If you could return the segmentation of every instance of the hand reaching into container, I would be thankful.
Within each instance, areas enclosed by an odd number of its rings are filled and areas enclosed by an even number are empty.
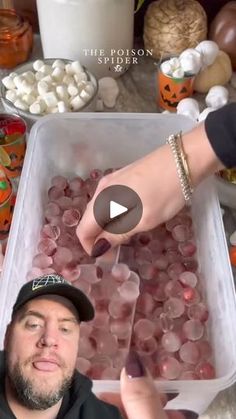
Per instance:
[[[163,395],[159,394],[151,377],[142,364],[141,360],[135,352],[130,352],[126,362],[126,366],[122,369],[120,380],[121,390],[121,394],[113,393],[103,393],[98,396],[103,400],[117,406],[120,410],[124,419],[197,419],[198,415],[191,411],[183,410],[185,411],[164,410],[163,408],[167,402],[171,400],[179,394],[171,394]]]
[[[103,178],[99,183],[94,196],[88,205],[84,215],[77,229],[78,236],[85,250],[94,257],[100,256],[106,252],[111,247],[117,246],[127,240],[136,233],[149,230],[170,219],[183,207],[185,202],[176,168],[176,163],[171,149],[169,145],[164,145],[153,152],[129,165]],[[115,185],[121,185],[129,187],[137,193],[142,202],[143,208],[142,218],[136,227],[124,234],[112,234],[104,230],[95,220],[93,208],[96,197],[106,188]],[[208,138],[204,124],[200,124],[190,132],[184,135],[182,139],[183,147],[185,153],[188,159],[188,165],[192,184],[194,188],[205,178],[216,171],[222,169],[224,166],[216,155]],[[122,221],[126,217],[129,212],[122,214]],[[108,220],[104,219],[104,226]],[[105,215],[105,202],[104,204],[104,217]],[[131,208],[132,212],[136,208]]]

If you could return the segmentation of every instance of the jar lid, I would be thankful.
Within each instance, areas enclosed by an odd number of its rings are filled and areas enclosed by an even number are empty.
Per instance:
[[[27,30],[30,25],[28,21],[24,20],[21,16],[17,15],[15,11],[10,9],[0,9],[0,40],[3,41],[8,41],[10,35],[10,39],[15,36],[19,36],[19,35]]]

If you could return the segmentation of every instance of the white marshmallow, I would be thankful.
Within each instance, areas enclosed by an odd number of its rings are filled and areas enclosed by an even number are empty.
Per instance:
[[[85,103],[79,95],[78,95],[74,97],[73,97],[70,102],[70,104],[73,110],[76,111],[83,107],[85,104]]]
[[[45,102],[47,106],[47,107],[52,108],[56,107],[58,103],[58,100],[56,94],[54,92],[50,91],[51,92],[48,92],[43,95],[43,99]]]
[[[86,83],[84,88],[86,92],[90,94],[90,96],[92,96],[94,92],[95,89],[93,84],[92,82],[88,82]]]
[[[30,94],[34,96],[36,99],[38,95],[39,97],[38,89],[37,88],[37,84],[35,84],[32,86],[32,90]]]
[[[26,94],[22,96],[22,100],[26,103],[27,103],[28,106],[32,105],[35,101],[36,100],[35,96],[34,96],[31,94]]]
[[[53,81],[52,77],[50,76],[52,75],[47,75],[40,80],[43,81],[47,83],[48,85],[52,85]]]
[[[25,72],[22,74],[25,79],[28,83],[33,84],[35,81],[35,75],[32,71],[28,71],[26,72]]]
[[[8,89],[13,89],[15,88],[15,84],[12,77],[8,76],[7,76],[3,78],[2,81],[3,85]]]
[[[79,83],[78,82],[77,87],[79,91],[79,93],[86,88],[87,84],[85,81],[83,81]]]
[[[172,77],[175,78],[183,78],[184,76],[184,70],[181,68],[179,68],[175,70],[172,72]]]
[[[52,65],[52,68],[60,68],[64,70],[65,68],[65,64],[62,60],[58,59],[54,61]]]
[[[85,72],[80,72],[82,73],[78,73],[74,75],[74,80],[75,78],[76,83],[86,82],[88,80],[87,75]]]
[[[174,57],[170,59],[169,62],[172,71],[180,67],[180,62],[179,58],[175,57]]]
[[[67,74],[63,77],[62,83],[63,82],[65,84],[70,85],[68,84],[73,84],[74,82],[74,78],[71,76]]]
[[[34,103],[30,105],[29,109],[30,113],[34,114],[38,114],[38,115],[42,113],[42,112],[39,102],[34,102]]]
[[[69,95],[67,90],[67,86],[65,85],[59,85],[57,86],[56,87],[56,91],[57,95],[61,101],[68,102],[69,98]]]
[[[51,107],[47,108],[46,113],[49,114],[53,114],[58,113],[58,107],[57,106],[55,107]]]
[[[160,68],[162,72],[163,73],[169,75],[173,74],[172,73],[172,68],[170,63],[168,59],[167,61],[163,62],[160,67]]]
[[[67,75],[72,76],[75,74],[74,69],[73,71],[72,63],[69,63],[65,65],[65,70]]]
[[[21,75],[16,75],[18,76],[14,77],[13,82],[14,80],[15,87],[20,88],[24,80],[25,80],[23,76]]]
[[[43,73],[45,76],[50,75],[51,75],[53,70],[51,66],[46,64],[45,64],[41,67],[40,67],[39,71]]]
[[[228,90],[223,86],[217,85],[212,87],[211,87],[205,99],[205,101],[208,107],[213,107],[211,108],[217,109],[227,104],[229,98],[229,94]]]
[[[194,120],[198,120],[200,113],[199,105],[198,103],[195,99],[191,98],[184,98],[178,103],[177,108],[177,114],[180,114],[185,115],[193,119]]]
[[[47,82],[43,80],[41,81],[39,81],[37,85],[37,89],[40,96],[42,96],[49,91],[49,87],[50,88]]]
[[[15,72],[11,72],[8,76],[13,79],[14,79],[14,76],[15,78],[18,74]]]
[[[65,102],[61,101],[59,101],[58,104],[58,111],[59,113],[63,113],[68,111],[68,109]]]
[[[236,246],[236,231],[234,231],[230,237],[230,242],[232,246]]]
[[[25,102],[21,99],[19,98],[18,97],[14,103],[14,106],[21,110],[26,111],[28,111],[29,107],[26,102]]]
[[[75,87],[75,85],[71,83],[72,84],[69,84],[67,89],[70,96],[74,97],[74,96],[78,95],[79,91],[77,87],[76,85]]]
[[[26,80],[22,80],[24,81],[18,86],[18,88],[21,93],[28,94],[32,93],[33,89],[33,88],[32,84],[28,83]]]
[[[7,91],[5,96],[8,101],[9,99],[9,101],[14,103],[16,101],[17,97],[17,92],[14,88],[13,90],[9,90]]]
[[[61,82],[63,78],[65,73],[64,74],[64,69],[63,69],[59,67],[55,67],[52,73],[52,78],[59,82]]]
[[[216,109],[210,108],[212,107],[208,107],[204,109],[200,114],[198,118],[198,121],[201,122],[205,120],[209,113],[215,110]]]
[[[89,93],[84,89],[79,93],[81,94],[79,94],[82,99],[86,102],[91,98],[91,94]]]
[[[37,72],[43,67],[44,63],[42,60],[36,60],[33,64],[33,69]]]
[[[38,100],[36,101],[31,105],[29,109],[32,114],[42,114],[46,109],[46,102],[45,104],[44,100]]]
[[[36,71],[35,76],[36,81],[39,81],[43,79],[44,78],[44,74],[41,72],[37,72]]]
[[[71,63],[71,69],[72,69],[74,74],[80,73],[84,71],[83,67],[82,66],[78,60]]]

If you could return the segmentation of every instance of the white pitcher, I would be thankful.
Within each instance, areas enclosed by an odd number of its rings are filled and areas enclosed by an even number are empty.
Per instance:
[[[37,0],[37,6],[39,18],[40,31],[42,42],[44,57],[49,58],[79,59],[81,63],[87,67],[93,74],[99,78],[105,76],[117,77],[124,72],[132,61],[133,32],[134,14],[134,0]]]

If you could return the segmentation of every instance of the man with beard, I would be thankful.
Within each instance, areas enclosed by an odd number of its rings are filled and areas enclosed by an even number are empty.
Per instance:
[[[76,361],[78,354],[80,331],[80,322],[93,320],[94,310],[91,303],[84,293],[74,287],[59,275],[52,274],[37,278],[27,283],[21,288],[13,308],[11,321],[7,328],[4,343],[4,351],[0,353],[0,419],[7,419],[99,419],[121,419],[120,413],[117,408],[98,399],[91,391],[92,384],[90,380],[76,370]]]

